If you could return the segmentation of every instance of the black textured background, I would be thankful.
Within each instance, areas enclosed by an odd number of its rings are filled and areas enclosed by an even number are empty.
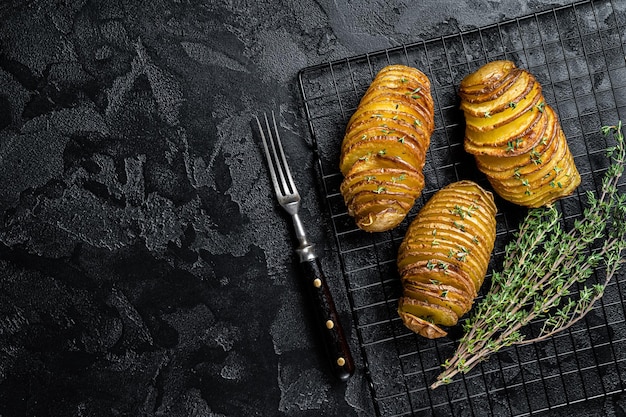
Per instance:
[[[0,416],[369,416],[373,413],[353,330],[348,329],[359,369],[349,384],[336,383],[328,374],[297,280],[297,261],[293,254],[291,228],[275,203],[251,120],[254,113],[275,109],[287,140],[286,149],[304,201],[303,217],[320,252],[343,318],[350,325],[348,307],[318,195],[296,79],[298,70],[310,65],[496,22],[573,1],[533,0],[396,0],[388,1],[272,0],[156,0],[152,1],[12,0],[0,3],[0,214]],[[623,398],[615,397],[559,411],[554,415],[625,415]]]

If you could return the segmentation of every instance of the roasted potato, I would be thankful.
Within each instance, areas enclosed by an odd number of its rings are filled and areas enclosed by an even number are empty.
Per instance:
[[[385,231],[394,228],[405,218],[424,188],[423,168],[434,125],[434,105],[430,90],[430,83],[427,77],[417,69],[401,65],[389,65],[379,72],[362,98],[355,112],[350,119],[342,142],[339,167],[344,177],[340,190],[348,209],[348,214],[354,217],[358,227],[369,232]]]
[[[495,191],[503,198],[513,203],[528,207],[538,207],[550,204],[560,198],[571,194],[580,183],[581,179],[557,116],[553,109],[545,103],[541,86],[528,71],[516,67],[514,62],[503,60],[488,63],[463,79],[460,86],[461,108],[464,113],[466,124],[464,144],[465,150],[474,155],[479,170],[485,174]]]
[[[429,338],[443,337],[448,333],[439,326],[453,326],[471,307],[484,280],[495,240],[496,224],[495,216],[497,211],[492,194],[473,182],[465,180],[447,185],[431,197],[411,223],[399,248],[397,263],[403,287],[403,296],[399,299],[398,312],[405,325],[414,332]]]

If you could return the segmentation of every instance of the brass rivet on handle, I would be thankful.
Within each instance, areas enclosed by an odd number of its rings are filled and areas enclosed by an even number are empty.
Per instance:
[[[322,284],[321,280],[318,278],[317,278],[313,281],[313,285],[317,288],[320,288]]]
[[[344,366],[346,362],[344,358],[343,357],[339,357],[336,362],[338,366]]]
[[[331,320],[327,320],[326,322],[326,326],[329,330],[333,328],[334,326],[334,322]]]

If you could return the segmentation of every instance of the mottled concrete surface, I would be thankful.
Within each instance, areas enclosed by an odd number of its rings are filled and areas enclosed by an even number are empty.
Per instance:
[[[320,206],[296,80],[297,71],[306,66],[500,21],[572,1],[530,0],[267,1],[227,0],[87,1],[11,0],[0,3],[0,178],[3,184],[0,202],[0,416],[372,416],[373,409],[352,329],[347,329],[360,368],[347,385],[330,378],[295,276],[298,272],[289,225],[275,204],[250,115],[275,108],[281,112],[280,123],[292,139],[286,146],[304,199],[304,218],[320,251],[343,318],[350,325],[349,311],[326,223],[320,220]],[[620,397],[579,406],[577,415],[626,415]]]

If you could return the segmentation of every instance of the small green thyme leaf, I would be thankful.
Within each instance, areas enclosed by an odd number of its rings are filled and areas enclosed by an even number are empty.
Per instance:
[[[543,113],[545,105],[545,102],[540,102],[542,103],[537,104],[537,108],[539,112]]]

